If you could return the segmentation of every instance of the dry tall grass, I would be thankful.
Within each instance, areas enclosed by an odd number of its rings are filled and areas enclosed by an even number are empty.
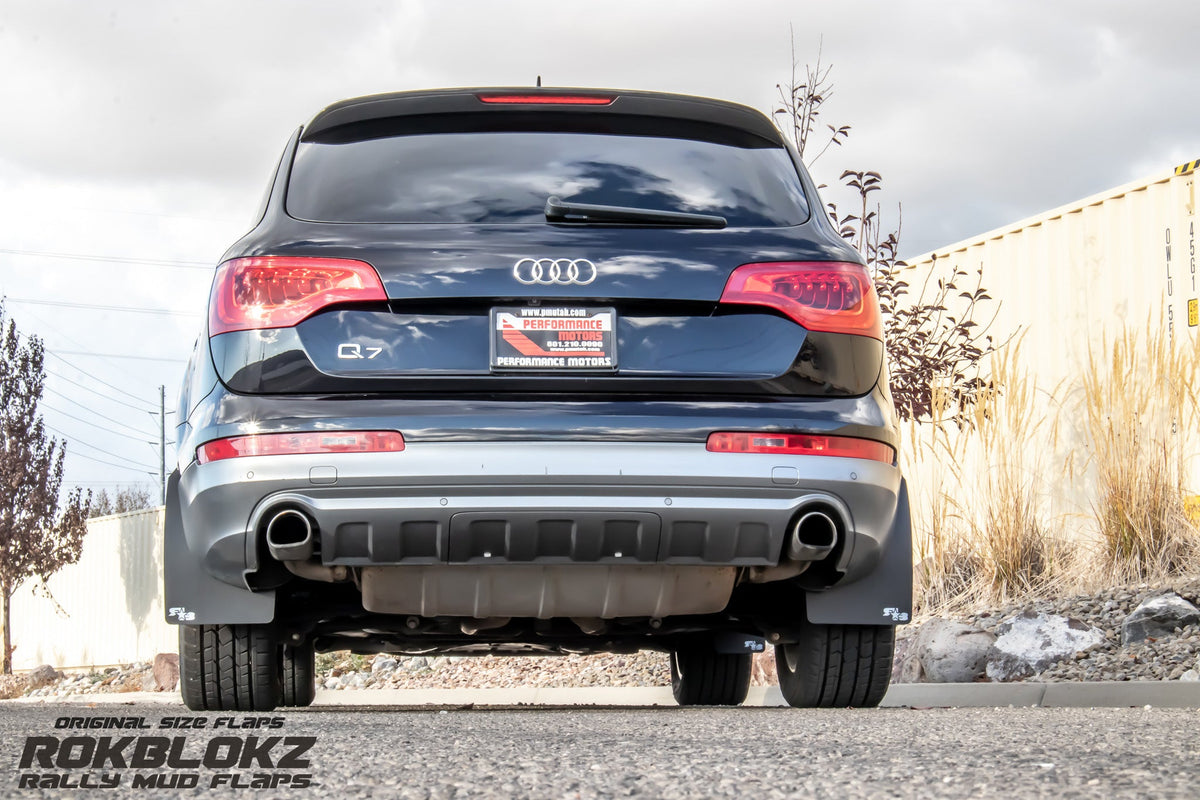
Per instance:
[[[1015,342],[995,355],[989,386],[981,391],[964,427],[950,426],[942,397],[932,425],[910,427],[911,440],[926,468],[923,473],[936,475],[937,489],[923,494],[927,506],[918,523],[924,535],[917,537],[918,584],[926,608],[962,607],[985,601],[1006,599],[1041,590],[1061,571],[1065,546],[1045,510],[1041,495],[1045,482],[1045,464],[1040,448],[1030,445],[1049,434],[1047,416],[1038,413],[1036,382],[1016,366],[1020,361],[1020,344]]]
[[[935,386],[932,395],[933,421],[928,423],[909,423],[901,452],[902,468],[910,480],[911,504],[913,517],[915,574],[914,589],[917,613],[930,608],[956,608],[970,604],[978,595],[979,558],[973,545],[962,529],[952,497],[957,496],[962,473],[957,466],[962,460],[968,439],[951,421],[949,393]],[[919,470],[921,477],[914,480],[914,473]]]
[[[1080,421],[1084,426],[1088,447],[1085,465],[1095,476],[1094,516],[1098,527],[1103,564],[1115,578],[1129,580],[1173,575],[1195,567],[1200,550],[1200,532],[1185,507],[1191,461],[1197,457],[1197,439],[1200,432],[1200,408],[1196,396],[1200,364],[1200,349],[1174,346],[1164,326],[1149,326],[1143,335],[1127,332],[1091,353],[1081,380]]]
[[[993,597],[1003,599],[1040,590],[1056,575],[1063,546],[1043,506],[1045,454],[1040,444],[1048,435],[1046,415],[1038,411],[1036,380],[1015,366],[1020,363],[1020,344],[1009,346],[994,360],[990,386],[974,413],[974,428],[979,438],[976,473],[982,472],[977,499],[979,513],[968,513],[975,509],[962,509],[972,537],[982,553],[981,577]]]
[[[1148,325],[1144,334],[1124,333],[1093,352],[1078,378],[1043,392],[1021,367],[1021,343],[1013,342],[994,356],[988,387],[964,427],[952,425],[944,397],[939,398],[933,421],[908,427],[903,459],[906,473],[919,475],[925,485],[913,487],[917,606],[924,613],[943,613],[1069,587],[1084,590],[1106,582],[1164,578],[1200,568],[1200,531],[1186,511],[1187,496],[1200,488],[1188,485],[1200,452],[1200,404],[1196,397],[1200,366],[1200,349],[1173,347],[1166,333]],[[1054,494],[1085,498],[1080,506],[1091,514],[1069,513],[1049,498]]]

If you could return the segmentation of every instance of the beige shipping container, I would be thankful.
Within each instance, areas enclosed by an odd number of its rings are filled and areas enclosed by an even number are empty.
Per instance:
[[[1017,365],[1035,381],[1042,406],[1032,410],[1034,414],[1060,417],[1053,437],[1048,427],[1026,447],[1043,451],[1049,461],[1061,464],[1084,445],[1077,431],[1072,432],[1066,402],[1079,394],[1088,359],[1125,332],[1146,336],[1148,327],[1165,332],[1175,347],[1200,349],[1200,278],[1197,274],[1196,173],[1200,159],[1144,180],[1130,183],[907,260],[914,274],[907,280],[915,286],[930,270],[935,277],[948,276],[955,267],[966,272],[972,284],[978,270],[982,270],[982,284],[995,302],[975,315],[978,322],[997,314],[991,332],[998,343],[1020,333]],[[1042,477],[1048,506],[1059,519],[1090,517],[1095,509],[1095,484],[1084,475],[1078,480],[1051,472]],[[929,459],[911,455],[920,443],[910,441],[910,480],[927,492],[942,478]],[[1200,458],[1192,457],[1184,471],[1189,493],[1200,494]],[[975,476],[961,479],[962,486],[979,485],[988,467],[985,459],[976,459]],[[1179,431],[1183,441],[1194,441],[1200,431]],[[1172,390],[1196,395],[1197,386],[1175,386]]]
[[[1024,355],[1040,378],[1055,381],[1075,375],[1090,346],[1123,327],[1142,328],[1150,319],[1166,326],[1173,337],[1197,346],[1200,317],[1196,246],[1195,175],[1200,159],[1146,180],[1131,183],[908,260],[919,274],[935,267],[939,274],[956,265],[972,275],[982,267],[984,285],[1000,304],[995,329],[999,339],[1023,329],[1027,343]]]

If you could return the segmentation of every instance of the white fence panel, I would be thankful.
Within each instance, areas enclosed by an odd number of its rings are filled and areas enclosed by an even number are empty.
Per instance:
[[[90,519],[80,562],[65,567],[48,580],[49,598],[35,588],[37,580],[27,582],[13,595],[12,620],[15,669],[30,669],[44,663],[61,668],[83,668],[152,660],[156,653],[177,651],[176,629],[165,622],[162,589],[162,550],[163,508]]]

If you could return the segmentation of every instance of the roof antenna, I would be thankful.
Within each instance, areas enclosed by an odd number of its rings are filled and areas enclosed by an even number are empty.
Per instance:
[[[542,85],[542,80],[540,75],[538,75],[537,78],[536,86],[540,88]]]

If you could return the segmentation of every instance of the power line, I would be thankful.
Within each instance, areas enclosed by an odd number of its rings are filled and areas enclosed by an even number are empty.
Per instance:
[[[126,468],[137,468],[143,470],[148,470],[147,465],[143,465],[130,459],[119,456],[108,454],[111,457],[125,463],[123,465],[95,457],[84,453],[72,451],[68,451],[68,456],[78,456],[90,460],[113,466],[126,466]],[[157,475],[156,471],[151,474]],[[99,450],[103,453],[105,451]]]
[[[164,362],[171,363],[187,363],[187,359],[183,359],[109,353],[98,353],[88,350],[63,350],[56,348],[52,350],[47,348],[45,352],[77,371],[98,382],[118,392],[141,402],[142,399],[91,374],[64,358],[60,354],[78,355],[99,358],[107,360],[114,358]],[[43,317],[26,310],[25,313],[39,321],[48,328],[57,328],[46,321]],[[85,347],[82,343],[59,330],[55,330],[56,334],[81,347]],[[112,364],[114,369],[132,378],[132,373],[116,364]],[[28,339],[30,334],[23,334]]]
[[[58,336],[82,348],[87,346],[63,332],[59,327],[48,322],[41,316],[25,308],[24,314],[40,322],[47,328],[53,329]],[[87,373],[79,367],[57,355],[48,348],[47,353],[54,356],[72,368],[111,388],[117,388]],[[137,379],[125,368],[109,361],[113,369],[123,374],[127,377]],[[123,394],[139,399],[123,390],[116,389]],[[85,350],[80,352],[89,352]]]
[[[224,222],[242,224],[247,220],[239,218],[214,217],[191,214],[183,214],[107,208],[99,208],[84,206],[57,207],[61,210],[79,211],[93,213],[156,217],[171,219],[183,219],[210,222]]]
[[[6,300],[13,303],[92,310],[97,310],[172,316],[197,317],[202,315],[198,312],[189,312],[180,310],[143,308],[137,307],[98,304],[76,303],[61,301],[55,301],[19,298],[8,296]]]
[[[45,386],[44,390],[56,395],[81,408],[89,411],[96,416],[142,436],[149,436],[150,434],[112,418],[80,403],[73,398],[49,386]],[[103,394],[85,385],[58,373],[50,373],[55,377],[63,380],[107,400],[118,403],[134,410],[153,415],[157,413],[162,414],[161,426],[165,432],[165,413],[151,411]],[[88,425],[124,438],[131,438],[129,434],[123,433],[84,419],[46,404],[53,411]],[[137,397],[94,376],[50,351],[45,350],[50,354],[77,371],[122,394],[140,401]],[[100,452],[131,463],[137,463],[130,459],[110,453],[94,444],[78,440],[82,444]],[[160,449],[164,458],[166,444],[165,433],[160,433]],[[165,399],[161,394],[164,389],[160,386],[160,401]],[[67,433],[58,432],[66,438]],[[173,441],[168,444],[174,445]],[[80,455],[86,457],[85,453]]]
[[[50,374],[57,378],[65,381],[107,400],[117,403],[134,410],[149,413],[154,413],[150,409],[139,407],[125,401],[105,395],[92,388],[64,376],[58,373],[50,372]]]
[[[143,482],[142,481],[122,480],[73,481],[69,481],[64,478],[64,482],[83,487],[98,486],[127,486],[132,484],[140,486]],[[144,481],[148,486],[152,486],[151,481]]]
[[[85,446],[116,459],[139,466],[142,466],[139,463],[132,459],[109,452],[105,449],[68,434],[48,424],[44,427],[64,438],[64,442]]]
[[[165,362],[174,363],[187,363],[187,359],[133,355],[129,355],[112,353],[99,353],[88,351],[59,350],[58,352],[73,355],[92,356],[104,358],[115,358]]]
[[[151,476],[158,475],[157,471],[148,466],[142,465],[136,468],[123,465],[97,458],[81,453],[75,453],[74,455],[91,461],[126,470],[143,472]]]
[[[132,435],[111,429],[88,420],[71,414],[46,403],[46,407],[58,413],[101,430],[120,436],[128,437]],[[115,424],[128,429],[138,436],[140,441],[142,437],[152,436],[152,434],[141,431],[105,416],[97,413],[96,415]],[[71,402],[76,402],[67,396],[48,388],[48,390]]]
[[[45,424],[46,428],[62,437],[68,441],[86,446],[101,452],[106,452],[104,448],[99,447],[86,441],[65,432],[49,424]],[[113,455],[124,460],[132,460],[110,453],[107,455]]]
[[[129,258],[125,257],[70,253],[60,253],[47,251],[0,248],[0,253],[12,255],[112,263],[165,266],[175,268],[212,271],[216,265],[207,262],[164,259]]]
[[[126,396],[140,401],[140,398],[125,390],[111,384],[82,369],[55,352],[47,349],[46,353],[50,355],[88,377]]]

